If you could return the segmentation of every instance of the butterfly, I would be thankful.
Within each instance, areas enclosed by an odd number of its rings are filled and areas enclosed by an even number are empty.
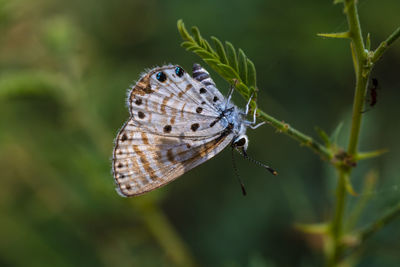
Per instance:
[[[246,155],[248,140],[245,132],[248,127],[255,128],[260,125],[255,125],[255,112],[252,121],[246,121],[250,100],[244,112],[231,102],[232,89],[227,99],[222,95],[207,71],[198,64],[194,64],[191,77],[182,67],[175,65],[167,65],[155,68],[145,73],[131,89],[127,100],[129,108],[130,116],[116,137],[112,163],[113,174],[117,187],[117,191],[120,195],[129,197],[143,194],[167,184],[191,169],[212,158],[230,144],[233,148],[239,148]]]

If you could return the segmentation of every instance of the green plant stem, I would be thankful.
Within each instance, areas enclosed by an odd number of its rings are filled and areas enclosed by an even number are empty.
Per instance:
[[[349,35],[353,44],[354,50],[356,54],[357,65],[356,72],[356,87],[353,105],[352,121],[350,137],[348,147],[348,154],[352,156],[356,154],[358,146],[362,117],[362,113],[370,69],[365,68],[367,60],[367,54],[364,47],[359,19],[357,10],[356,5],[354,0],[345,0],[345,11],[349,27]]]
[[[349,29],[349,36],[353,43],[355,48],[357,57],[358,65],[363,65],[359,63],[361,63],[366,59],[367,53],[364,46],[360,23],[356,4],[354,0],[345,0],[345,13],[347,18]]]
[[[358,74],[359,78],[356,83],[356,88],[353,106],[352,120],[350,137],[348,147],[348,154],[352,156],[356,155],[358,147],[360,131],[362,119],[362,110],[363,108],[367,85],[368,80],[360,77],[360,72],[362,72],[362,69],[360,69]]]
[[[375,51],[371,59],[371,62],[374,63],[378,60],[380,59],[383,54],[392,43],[397,40],[400,36],[400,27],[398,27],[385,41],[381,42],[381,43]]]
[[[318,154],[326,160],[330,160],[333,156],[330,150],[329,150],[324,146],[316,141],[312,138],[306,135],[295,129],[288,124],[280,121],[269,115],[257,108],[257,113],[262,120],[267,122],[274,127],[280,131],[286,134],[292,138],[298,141],[303,145],[308,147]]]
[[[378,219],[370,225],[365,228],[358,234],[360,242],[362,243],[372,235],[385,226],[391,222],[399,216],[400,216],[400,203],[399,203],[394,207],[389,211],[389,212]]]
[[[351,40],[353,50],[355,54],[356,64],[355,63],[356,84],[353,107],[351,130],[348,147],[348,154],[352,156],[356,155],[358,147],[364,101],[370,69],[366,69],[367,56],[368,56],[364,46],[359,19],[356,4],[354,0],[344,0],[345,12],[349,28],[349,36]],[[344,246],[341,241],[343,233],[343,218],[346,200],[346,182],[350,177],[351,169],[338,166],[339,176],[337,187],[336,200],[336,207],[334,216],[331,227],[332,243],[332,250],[328,258],[328,266],[336,266],[342,256]]]
[[[395,31],[392,35],[379,46],[371,59],[365,48],[363,41],[361,29],[355,0],[345,0],[344,5],[349,28],[349,37],[352,43],[352,52],[355,59],[354,65],[356,77],[356,82],[354,100],[353,104],[351,129],[347,151],[350,157],[357,158],[359,139],[362,120],[364,102],[368,84],[369,76],[374,63],[380,58],[389,45],[399,38],[400,34],[400,28]],[[346,168],[342,166],[337,166],[339,174],[336,197],[336,207],[334,217],[332,220],[330,244],[328,252],[327,263],[328,266],[336,266],[343,257],[343,252],[346,247],[342,242],[343,230],[343,219],[347,194],[346,193],[346,180],[350,180],[351,168]],[[396,208],[373,224],[362,231],[359,236],[361,241],[363,241],[399,215],[400,215],[400,203]]]
[[[331,224],[332,246],[328,256],[328,262],[327,266],[336,266],[336,264],[340,258],[343,250],[343,247],[341,243],[341,239],[343,234],[343,220],[346,201],[347,197],[346,188],[346,179],[348,178],[349,172],[340,168],[339,172],[338,183],[336,191],[336,205],[334,217]]]

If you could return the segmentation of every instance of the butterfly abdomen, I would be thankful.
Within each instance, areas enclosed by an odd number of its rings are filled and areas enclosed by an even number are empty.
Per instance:
[[[215,84],[211,78],[208,72],[198,64],[195,63],[193,66],[192,73],[192,77],[196,80],[203,83],[204,85],[208,86],[210,85],[215,86]]]

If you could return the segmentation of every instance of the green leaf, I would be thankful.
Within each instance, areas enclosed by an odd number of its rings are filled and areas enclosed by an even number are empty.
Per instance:
[[[208,59],[203,59],[206,63],[210,65],[215,65],[213,66],[218,67],[218,64],[220,64],[220,61],[218,59],[212,58],[206,58]]]
[[[198,46],[193,44],[193,42],[185,41],[186,42],[182,42],[181,45],[183,47],[186,49],[188,49],[192,47],[194,47],[198,48]]]
[[[196,50],[200,50],[205,51],[203,49],[196,45],[192,43],[192,46],[186,48],[186,50],[193,52]]]
[[[236,52],[234,47],[230,42],[226,41],[225,44],[226,48],[226,52],[229,65],[236,71],[238,71],[238,65]]]
[[[221,64],[222,63],[218,64],[218,66],[221,71],[224,75],[225,78],[231,79],[235,79],[239,80],[240,78],[235,70],[231,67],[225,64]]]
[[[330,139],[328,135],[325,131],[320,128],[316,126],[315,129],[318,134],[324,142],[327,147],[329,147],[331,144]]]
[[[208,58],[203,58],[201,59],[205,62],[215,70],[219,73],[218,70],[218,64],[220,64],[220,61],[216,59]]]
[[[331,145],[332,144],[336,144],[337,142],[338,137],[343,126],[343,122],[340,122],[335,129],[332,134],[330,138]]]
[[[214,58],[214,55],[204,49],[200,48],[196,48],[198,49],[191,50],[198,55],[203,59],[208,58]]]
[[[215,55],[217,55],[215,51],[214,51],[210,45],[207,40],[203,39],[202,42],[203,40],[203,44],[206,50],[211,53]]]
[[[341,32],[339,33],[318,33],[317,36],[330,38],[334,38],[345,39],[350,38],[350,33],[348,32]]]
[[[367,34],[366,44],[366,48],[369,52],[371,48],[371,44],[370,33]]]
[[[248,84],[247,73],[248,73],[247,66],[247,58],[242,49],[239,49],[239,55],[238,59],[239,67],[239,73],[240,77],[244,83]]]
[[[183,19],[179,19],[177,23],[177,27],[179,32],[183,39],[190,42],[194,42],[193,38],[190,35],[186,29],[184,24],[182,20]]]
[[[377,150],[368,152],[361,152],[357,153],[356,158],[356,160],[363,160],[372,158],[377,157],[383,154],[388,152],[388,150],[386,149],[379,149],[381,150]]]
[[[223,64],[228,64],[228,60],[223,45],[216,37],[212,36],[211,39],[213,40],[214,44],[214,45],[216,49],[217,54],[220,60]]]
[[[245,96],[247,97],[245,98],[249,98],[250,96],[250,91],[254,91],[254,87],[252,90],[249,88],[243,83],[239,82],[239,83],[235,85],[236,88],[240,93],[241,94]]]
[[[196,27],[192,27],[192,36],[187,31],[182,20],[178,20],[178,29],[184,41],[181,45],[183,47],[187,50],[196,53],[205,62],[220,75],[231,84],[235,86],[237,91],[244,97],[247,98],[257,89],[256,84],[256,72],[255,67],[251,60],[249,60],[243,51],[239,48],[238,55],[233,45],[229,42],[225,42],[225,46],[215,37],[210,37],[213,41],[215,48],[210,45],[207,40],[203,39],[198,28]]]
[[[202,46],[202,37],[201,37],[199,29],[195,26],[193,26],[191,30],[192,30],[193,37],[196,43],[200,46]]]
[[[249,59],[248,58],[246,59],[247,63],[248,74],[247,77],[247,85],[254,88],[255,91],[257,87],[256,84],[256,71],[254,63]]]

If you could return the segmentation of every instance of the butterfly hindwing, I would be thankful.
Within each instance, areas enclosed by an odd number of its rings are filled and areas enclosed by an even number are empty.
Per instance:
[[[142,131],[141,127],[137,125],[134,120],[130,119],[124,126],[118,134],[113,155],[113,173],[120,193],[125,196],[130,196],[139,195],[157,188],[166,184],[172,181],[184,173],[216,155],[231,142],[231,138],[228,132],[222,132],[219,136],[194,139],[195,140],[176,137],[170,137]]]

